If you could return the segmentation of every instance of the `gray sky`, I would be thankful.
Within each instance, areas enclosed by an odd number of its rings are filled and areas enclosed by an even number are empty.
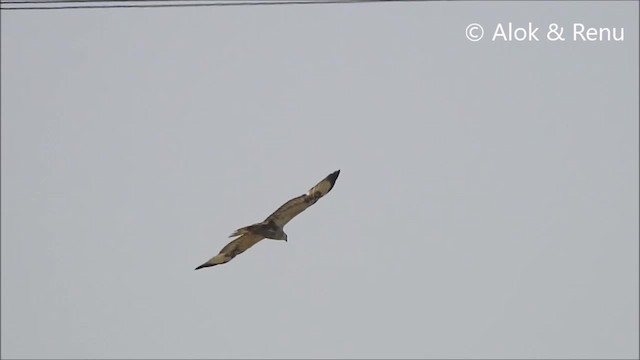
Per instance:
[[[39,11],[2,11],[1,208],[2,358],[384,358],[638,358],[638,161],[638,2],[587,2],[448,2],[341,5]],[[223,247],[233,229],[256,222],[336,169],[343,170],[332,192],[287,225],[288,242],[265,240],[225,265],[193,271]],[[568,33],[575,22],[595,27],[624,28],[625,41],[574,41]],[[540,27],[538,42],[490,41],[498,23]],[[552,22],[565,27],[566,41],[552,42],[543,37]],[[485,38],[469,42],[464,31],[471,22],[485,27]]]

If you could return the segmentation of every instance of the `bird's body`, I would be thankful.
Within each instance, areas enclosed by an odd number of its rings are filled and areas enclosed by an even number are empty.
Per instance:
[[[288,222],[307,208],[312,205],[329,192],[333,187],[341,170],[337,170],[329,175],[313,187],[305,194],[294,198],[286,202],[270,215],[262,222],[250,225],[236,230],[229,237],[240,236],[226,245],[218,254],[205,263],[197,267],[196,270],[201,268],[213,266],[226,263],[263,239],[283,240],[287,241],[287,235],[284,231],[283,228]]]

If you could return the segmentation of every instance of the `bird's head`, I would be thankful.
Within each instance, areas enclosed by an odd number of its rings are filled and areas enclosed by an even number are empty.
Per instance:
[[[279,228],[276,232],[274,236],[269,237],[269,238],[277,240],[282,240],[287,241],[287,234],[284,232],[282,228]]]

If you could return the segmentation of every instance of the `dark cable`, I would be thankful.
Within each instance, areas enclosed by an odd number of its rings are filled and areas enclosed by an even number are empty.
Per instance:
[[[99,5],[74,5],[52,6],[37,6],[3,7],[0,10],[47,10],[70,9],[90,9],[97,8],[101,9],[110,8],[158,8],[181,7],[197,7],[220,6],[285,5],[329,4],[344,4],[365,3],[388,2],[415,2],[438,1],[440,0],[295,0],[251,1],[243,0],[239,1],[193,0],[89,0],[51,0],[47,1],[6,1],[0,2],[0,4],[29,5],[53,5],[65,3],[86,3],[90,4],[109,3],[115,3],[117,4]],[[134,3],[145,2],[155,2],[155,4],[121,4],[126,2]],[[162,4],[162,2],[169,2],[172,4]],[[194,3],[197,1],[201,3]]]

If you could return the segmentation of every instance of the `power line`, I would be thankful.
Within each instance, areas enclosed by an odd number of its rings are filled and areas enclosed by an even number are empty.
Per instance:
[[[12,1],[2,1],[0,4],[20,5],[21,6],[2,7],[1,10],[49,10],[72,9],[95,9],[118,8],[158,8],[181,7],[201,7],[224,6],[254,6],[277,5],[342,4],[371,3],[394,2],[415,2],[440,1],[438,0],[261,0],[184,0],[79,0],[72,0]],[[58,5],[70,3],[85,3],[88,5]],[[153,5],[148,3],[153,1]],[[104,5],[99,3],[109,3]]]
[[[90,4],[99,3],[130,3],[153,2],[161,3],[164,2],[173,2],[177,3],[182,2],[200,2],[217,3],[221,6],[228,5],[240,5],[248,3],[259,5],[271,3],[309,2],[315,1],[320,2],[329,1],[327,0],[8,0],[6,1],[0,0],[0,4],[49,4],[72,3],[86,3]],[[363,1],[361,0],[341,0],[346,2]],[[399,1],[397,0],[385,0],[388,1]]]
[[[159,2],[157,3],[166,2],[199,2],[220,3],[220,5],[233,5],[245,3],[260,4],[278,3],[305,2],[324,2],[330,0],[0,0],[0,4],[46,4],[69,3],[122,3]],[[362,2],[366,0],[340,0],[343,2]],[[376,0],[379,1],[408,1],[406,0]],[[412,0],[415,1],[425,1],[423,0]]]

